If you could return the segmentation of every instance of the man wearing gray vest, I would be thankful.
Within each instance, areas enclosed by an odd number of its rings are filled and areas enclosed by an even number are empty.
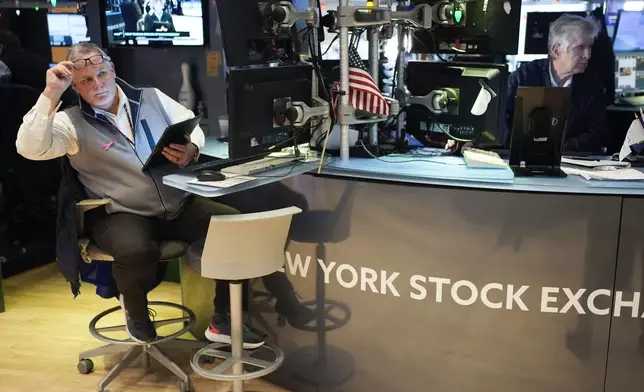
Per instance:
[[[67,59],[46,72],[46,87],[34,107],[24,117],[16,141],[17,152],[30,160],[47,160],[66,156],[88,198],[112,199],[105,209],[91,210],[85,218],[89,236],[102,250],[114,256],[112,272],[126,316],[127,333],[136,341],[148,343],[158,336],[148,314],[146,293],[153,284],[160,255],[159,242],[165,240],[196,241],[205,237],[211,215],[239,213],[235,209],[206,199],[190,197],[187,193],[164,185],[161,180],[166,171],[154,170],[149,173],[142,171],[142,166],[167,126],[194,117],[192,112],[155,88],[137,89],[117,78],[113,64],[103,50],[91,43],[80,43],[69,50]],[[197,126],[184,145],[172,144],[162,152],[169,161],[181,166],[196,160],[205,140],[202,130]],[[224,342],[229,338],[230,320],[214,318],[206,334],[209,339]],[[80,105],[58,112],[61,96],[70,86],[80,95]],[[245,348],[259,347],[264,339],[246,327],[244,337]],[[77,295],[79,284],[74,282],[76,273],[65,274],[72,284],[72,290]]]

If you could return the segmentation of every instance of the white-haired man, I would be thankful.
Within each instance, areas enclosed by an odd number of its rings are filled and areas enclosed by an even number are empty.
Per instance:
[[[86,217],[86,228],[91,239],[103,250],[114,256],[112,273],[126,316],[127,331],[134,341],[145,342],[155,340],[157,336],[147,310],[147,292],[155,285],[157,266],[160,256],[159,242],[165,240],[197,241],[205,237],[211,215],[239,213],[235,209],[206,199],[190,197],[186,193],[164,185],[162,180],[165,170],[143,172],[142,167],[167,126],[194,117],[193,113],[157,89],[151,88],[137,89],[117,78],[113,63],[103,50],[91,43],[80,43],[69,50],[67,59],[46,72],[46,87],[34,107],[25,115],[17,137],[16,146],[19,153],[28,159],[45,160],[66,157],[72,170],[68,170],[59,194],[58,263],[62,273],[70,281],[74,295],[79,294],[79,271],[84,265],[78,254],[73,215],[74,204],[82,198],[106,198],[112,201],[105,209],[91,210]],[[185,144],[172,144],[163,150],[163,154],[172,164],[185,165],[196,159],[205,139],[201,129],[197,126]],[[215,318],[205,336],[212,340],[226,342],[230,339],[230,318]],[[70,86],[78,93],[80,105],[58,112],[60,97]],[[246,328],[244,335],[245,349],[263,345],[263,337]]]
[[[549,55],[547,59],[538,60],[522,65],[509,76],[506,105],[508,130],[512,130],[512,125],[517,88],[521,86],[571,87],[571,107],[563,150],[583,152],[603,152],[609,141],[609,134],[601,80],[593,71],[587,68],[591,54],[591,50],[600,28],[593,19],[565,14],[550,25],[548,41]]]

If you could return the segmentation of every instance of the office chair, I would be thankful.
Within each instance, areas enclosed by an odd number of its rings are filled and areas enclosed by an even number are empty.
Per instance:
[[[149,306],[154,307],[163,307],[176,309],[182,311],[185,316],[152,322],[157,327],[179,323],[183,323],[182,329],[164,337],[160,337],[157,341],[145,344],[138,343],[128,338],[124,340],[115,339],[102,334],[106,332],[125,331],[125,325],[102,327],[96,327],[100,320],[113,313],[122,311],[120,306],[116,306],[100,313],[92,319],[89,325],[90,333],[98,339],[109,344],[104,346],[79,353],[78,369],[81,374],[89,374],[93,369],[93,363],[90,358],[105,355],[126,352],[117,365],[113,367],[99,384],[98,392],[105,391],[108,384],[116,378],[121,371],[129,366],[137,357],[141,356],[143,367],[148,368],[150,355],[179,378],[178,385],[180,392],[188,392],[192,390],[191,381],[184,371],[171,360],[166,355],[159,347],[167,348],[196,349],[204,347],[207,343],[177,338],[188,332],[195,324],[195,315],[189,308],[173,303],[157,301],[150,301]],[[80,201],[76,205],[76,219],[79,235],[79,247],[82,258],[88,263],[104,263],[113,261],[113,257],[103,252],[85,236],[84,217],[86,212],[96,208],[104,208],[111,200],[103,199],[89,199]],[[183,258],[189,245],[179,241],[166,241],[161,244],[161,262],[166,262],[178,258]]]

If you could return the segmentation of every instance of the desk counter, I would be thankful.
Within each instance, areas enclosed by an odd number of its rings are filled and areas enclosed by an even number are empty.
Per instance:
[[[304,304],[314,310],[318,318],[310,325],[296,327],[282,323],[263,306],[252,314],[286,352],[285,365],[271,378],[280,385],[296,391],[379,391],[496,392],[500,391],[639,392],[644,381],[644,327],[640,293],[644,286],[643,228],[639,223],[644,213],[644,183],[588,182],[578,177],[513,179],[507,172],[469,169],[450,158],[441,163],[421,161],[393,163],[383,160],[352,159],[346,164],[336,161],[326,165],[322,175],[302,175],[283,180],[296,200],[307,200],[302,213],[294,218],[287,250],[285,272]]]
[[[288,282],[279,287],[261,287],[262,281],[256,282],[252,318],[286,352],[285,364],[270,380],[297,392],[430,391],[437,392],[559,391],[574,392],[640,392],[644,381],[644,307],[641,302],[644,285],[644,227],[640,223],[644,213],[644,185],[638,182],[586,181],[576,175],[563,178],[513,178],[510,171],[468,168],[456,157],[388,157],[381,159],[352,159],[345,164],[338,160],[325,164],[321,175],[312,175],[316,167],[299,167],[310,174],[286,177],[275,171],[270,178],[281,181],[279,197],[259,196],[267,209],[296,204],[304,210],[293,219],[286,256],[285,271]],[[292,326],[276,316],[268,298],[291,292],[291,284],[305,306],[315,311],[316,320],[306,326]],[[249,186],[216,191],[211,197],[226,195],[234,202],[237,191],[255,192],[247,187],[268,183],[268,177]],[[163,179],[169,185],[182,187],[185,179],[178,177]],[[187,187],[193,193],[207,190]]]

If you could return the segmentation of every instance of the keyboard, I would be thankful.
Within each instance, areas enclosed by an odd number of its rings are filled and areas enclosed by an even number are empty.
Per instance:
[[[208,169],[217,170],[221,167],[228,163],[232,161],[229,159],[216,159],[214,160],[208,161],[193,165],[187,166],[181,171],[188,172],[197,172]]]
[[[209,170],[220,171],[228,167],[236,165],[240,165],[247,162],[255,161],[261,159],[260,157],[256,156],[250,156],[248,157],[233,159],[228,158],[222,159],[217,158],[212,160],[193,165],[187,166],[180,171],[187,172],[198,172],[204,170]],[[268,156],[268,153],[264,154]]]
[[[269,157],[228,167],[221,169],[221,173],[241,175],[251,175],[274,169],[288,165],[296,161],[302,160],[305,158],[292,156],[286,157]]]
[[[488,151],[469,147],[462,147],[462,153],[468,167],[479,168],[507,168],[508,166],[502,158],[495,152]]]

